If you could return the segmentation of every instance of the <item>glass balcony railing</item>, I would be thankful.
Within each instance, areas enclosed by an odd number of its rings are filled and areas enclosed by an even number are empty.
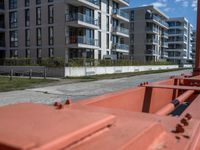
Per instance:
[[[163,31],[162,36],[168,36],[170,35],[166,32],[164,32]]]
[[[129,46],[125,44],[114,43],[112,48],[115,49],[119,49],[128,51],[129,50]]]
[[[129,14],[120,10],[121,9],[113,9],[113,14],[121,16],[127,19],[129,19]]]
[[[99,46],[99,41],[96,39],[90,38],[83,36],[73,36],[69,37],[69,44],[84,44],[94,46]]]
[[[149,43],[158,43],[158,40],[156,39],[146,39],[146,42]]]
[[[155,15],[150,16],[152,17],[146,17],[146,19],[151,19],[155,20],[161,24],[167,27],[169,27],[169,24],[165,21],[163,20],[159,17]]]
[[[98,19],[94,19],[96,18],[83,14],[79,13],[73,13],[66,16],[66,18],[67,21],[80,21],[90,24],[97,26],[98,26]]]
[[[98,6],[100,5],[100,1],[98,0],[85,0],[87,1]]]
[[[145,54],[150,55],[156,55],[157,54],[156,51],[157,50],[149,49],[147,50],[146,50]]]
[[[114,27],[113,30],[113,32],[118,32],[129,35],[129,30],[125,28],[121,27]]]
[[[155,28],[151,27],[147,27],[146,30],[148,32],[159,32],[159,30]]]

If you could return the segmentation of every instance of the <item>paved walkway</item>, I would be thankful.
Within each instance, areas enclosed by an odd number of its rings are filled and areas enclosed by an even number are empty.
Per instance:
[[[183,73],[188,73],[191,71],[187,70],[182,70],[184,71],[179,71],[171,72],[156,74],[147,75],[135,76],[126,78],[114,79],[103,80],[88,82],[81,82],[77,83],[65,84],[54,86],[45,87],[32,89],[29,89],[21,91],[16,91],[0,93],[0,105],[4,105],[16,103],[31,102],[38,103],[51,104],[56,101],[63,101],[68,98],[70,98],[74,101],[81,99],[85,99],[86,98],[104,94],[107,93],[121,90],[136,86],[140,84],[142,82],[153,82],[161,80],[166,79],[173,75],[179,75]]]

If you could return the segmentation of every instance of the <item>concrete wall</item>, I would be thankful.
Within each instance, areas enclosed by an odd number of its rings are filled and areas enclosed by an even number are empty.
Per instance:
[[[121,73],[136,72],[143,71],[154,70],[158,70],[173,69],[178,68],[178,65],[167,65],[163,66],[164,65],[160,66],[125,66],[107,67],[66,67],[65,70],[65,76],[73,77],[86,76],[97,75],[106,74]]]

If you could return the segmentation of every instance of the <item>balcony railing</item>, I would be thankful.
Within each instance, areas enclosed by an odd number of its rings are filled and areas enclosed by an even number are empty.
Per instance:
[[[114,49],[119,49],[128,51],[129,50],[129,46],[125,44],[114,43],[112,47]]]
[[[157,50],[149,49],[147,50],[146,50],[145,54],[150,55],[156,55],[157,54],[156,51]]]
[[[127,19],[129,19],[129,14],[120,10],[121,9],[113,9],[113,14],[121,16]]]
[[[147,27],[146,30],[148,32],[159,32],[159,30],[155,28],[151,27]]]
[[[155,20],[163,25],[167,27],[169,27],[168,23],[167,22],[163,20],[159,17],[155,15],[152,15],[152,17],[148,17],[145,19],[151,19]]]
[[[170,35],[166,32],[164,32],[163,31],[162,36],[168,36]]]
[[[162,46],[167,47],[168,47],[168,43],[164,42],[162,42]]]
[[[83,36],[73,36],[69,37],[69,44],[84,44],[93,46],[97,46],[98,48],[99,44],[99,41],[96,39],[90,38]]]
[[[129,30],[125,28],[121,27],[114,27],[113,30],[113,32],[118,32],[129,35]]]
[[[100,5],[100,1],[98,0],[85,0],[87,1],[98,6]]]
[[[90,24],[98,26],[98,19],[94,19],[96,18],[83,14],[79,13],[72,13],[66,16],[66,18],[67,21],[80,21]]]
[[[146,39],[146,42],[149,43],[158,43],[158,40],[156,39]]]

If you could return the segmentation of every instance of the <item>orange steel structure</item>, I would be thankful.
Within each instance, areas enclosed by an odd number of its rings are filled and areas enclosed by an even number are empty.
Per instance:
[[[64,105],[57,102],[52,106],[28,103],[18,104],[0,107],[0,150],[200,150],[200,71],[200,43],[197,42],[197,52],[196,65],[194,71],[194,75],[182,75],[165,80],[153,83],[144,82],[137,87],[114,93],[112,93],[74,103],[70,100],[67,100]],[[200,41],[200,1],[198,1],[198,8],[197,41]]]

